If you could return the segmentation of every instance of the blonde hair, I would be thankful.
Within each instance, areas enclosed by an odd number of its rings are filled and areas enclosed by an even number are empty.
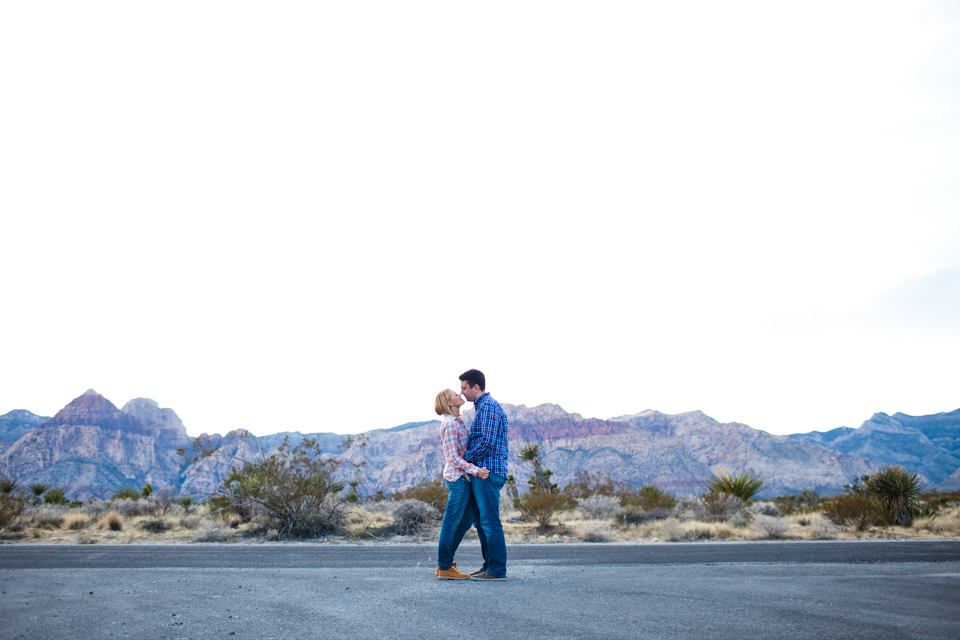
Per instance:
[[[458,417],[460,416],[459,407],[451,407],[449,402],[452,398],[450,389],[445,389],[437,394],[435,401],[435,410],[438,416],[446,414]]]

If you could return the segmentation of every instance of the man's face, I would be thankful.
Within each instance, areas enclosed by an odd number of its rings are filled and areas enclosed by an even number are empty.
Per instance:
[[[482,393],[478,384],[470,387],[466,381],[460,381],[460,385],[463,396],[467,401],[474,402]]]

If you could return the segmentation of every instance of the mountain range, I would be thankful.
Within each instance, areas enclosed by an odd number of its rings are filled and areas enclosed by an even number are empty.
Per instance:
[[[753,470],[767,482],[760,496],[767,497],[813,489],[825,495],[840,492],[844,484],[885,464],[899,464],[922,475],[928,487],[960,488],[960,410],[922,417],[877,413],[857,429],[845,428],[780,437],[739,423],[721,423],[698,411],[672,415],[650,410],[608,419],[586,418],[550,403],[532,407],[503,404],[510,426],[510,473],[524,480],[532,470],[514,454],[527,442],[541,445],[543,462],[561,486],[581,471],[600,472],[635,485],[651,482],[680,496],[702,492],[715,471]],[[331,454],[347,436],[326,432],[307,434],[292,431],[257,437],[244,431],[201,436],[227,456],[205,458],[192,465],[176,451],[193,443],[175,412],[147,398],[132,399],[120,408],[90,389],[49,419],[20,409],[0,416],[0,461],[4,474],[16,476],[23,487],[38,481],[65,489],[71,498],[108,497],[121,487],[166,486],[185,494],[208,494],[214,491],[234,459],[249,459],[276,448],[287,437],[293,445],[308,436],[316,438]],[[438,438],[439,421],[434,420],[369,431],[367,446],[346,451],[343,457],[355,461],[365,460],[365,493],[392,492],[436,476],[444,466]],[[465,420],[472,421],[472,409],[464,413]]]

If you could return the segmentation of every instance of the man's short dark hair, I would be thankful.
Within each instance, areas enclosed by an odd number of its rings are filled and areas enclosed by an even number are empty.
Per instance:
[[[482,392],[485,390],[485,376],[480,370],[472,369],[465,372],[459,376],[459,380],[467,383],[470,387],[479,386]]]

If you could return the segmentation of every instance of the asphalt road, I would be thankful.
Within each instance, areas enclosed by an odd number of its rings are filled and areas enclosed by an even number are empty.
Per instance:
[[[509,545],[509,580],[501,583],[435,581],[433,545],[241,545],[125,546],[0,545],[0,638],[227,638],[387,638],[394,640],[433,638],[830,638],[960,638],[960,542],[789,542],[785,543],[591,544]],[[467,546],[457,556],[463,569],[479,567],[479,547]]]

